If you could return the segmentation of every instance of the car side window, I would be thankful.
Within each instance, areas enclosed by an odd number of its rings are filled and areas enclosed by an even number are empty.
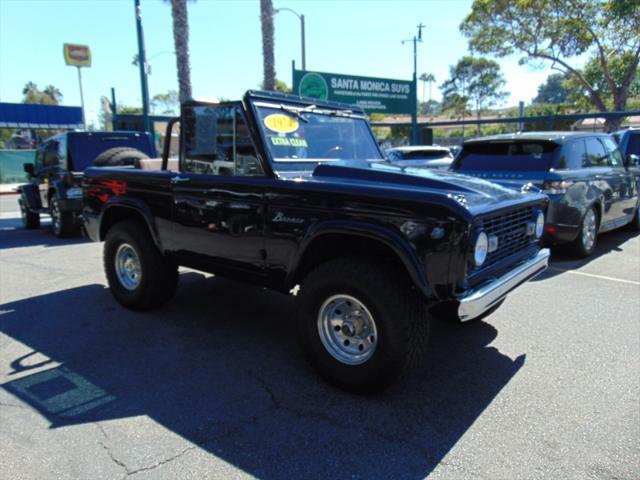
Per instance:
[[[59,142],[55,140],[50,140],[47,144],[44,150],[44,166],[47,167],[57,165],[59,162],[58,152]]]
[[[602,137],[601,140],[608,154],[609,158],[609,165],[613,167],[623,167],[624,165],[623,157],[616,144],[611,138],[606,137]]]
[[[568,141],[563,144],[557,163],[556,169],[578,169],[582,168],[585,155],[585,145],[583,139],[576,139],[578,140]]]
[[[63,135],[59,137],[59,139],[57,151],[57,155],[60,163],[63,165],[67,166],[67,144],[66,135]]]
[[[182,170],[186,172],[215,175],[252,176],[264,174],[261,164],[257,155],[246,123],[239,109],[233,106],[193,106],[184,109],[183,120],[184,129],[183,134],[183,159]]]
[[[590,137],[585,140],[586,149],[583,166],[588,167],[605,167],[609,165],[608,155],[607,155],[601,142],[596,137]]]

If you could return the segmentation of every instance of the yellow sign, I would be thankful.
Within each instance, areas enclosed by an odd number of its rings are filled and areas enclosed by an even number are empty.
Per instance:
[[[90,50],[88,46],[84,45],[70,44],[66,43],[63,45],[64,51],[64,56],[66,64],[71,66],[86,67],[91,67],[91,55]]]
[[[284,134],[289,133],[295,132],[299,127],[298,122],[294,119],[286,115],[282,114],[271,114],[264,118],[264,123],[266,127],[275,132]]]

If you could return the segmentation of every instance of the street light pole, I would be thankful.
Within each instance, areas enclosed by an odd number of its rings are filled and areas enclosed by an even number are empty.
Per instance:
[[[305,19],[304,15],[298,13],[292,9],[285,7],[281,7],[283,8],[274,9],[274,13],[278,13],[282,11],[287,11],[293,14],[300,20],[301,26],[301,50],[302,70],[306,70],[306,56],[305,33]]]
[[[418,30],[418,35],[408,40],[404,40],[400,43],[404,44],[409,41],[413,41],[413,83],[414,93],[412,97],[413,106],[411,115],[412,119],[412,139],[411,141],[412,145],[417,145],[419,134],[417,120],[417,108],[418,104],[417,99],[417,43],[422,41],[422,29],[426,26],[421,23],[417,26]]]
[[[141,14],[140,0],[134,0],[138,46],[138,58],[140,70],[142,96],[143,110],[143,126],[145,131],[151,133],[149,117],[149,94],[148,89],[147,66],[144,42]]]

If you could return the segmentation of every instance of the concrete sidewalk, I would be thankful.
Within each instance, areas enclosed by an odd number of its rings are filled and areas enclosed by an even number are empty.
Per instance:
[[[13,183],[9,184],[0,184],[0,195],[6,195],[17,194],[17,188],[23,184],[17,183]]]

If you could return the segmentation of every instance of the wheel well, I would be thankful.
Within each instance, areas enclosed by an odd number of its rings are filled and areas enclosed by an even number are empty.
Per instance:
[[[110,207],[104,214],[100,224],[100,240],[104,240],[110,228],[117,223],[127,220],[133,220],[138,222],[146,228],[149,228],[142,214],[134,209],[125,207]],[[152,238],[154,237],[152,233]]]
[[[597,217],[597,221],[598,231],[601,225],[602,213],[602,199],[597,200],[599,201],[594,202],[594,204],[592,205],[595,210]]]
[[[384,263],[391,272],[396,272],[409,278],[406,266],[393,249],[381,241],[356,235],[334,234],[325,234],[314,240],[306,249],[297,266],[293,279],[293,286],[301,282],[304,277],[318,265],[335,258],[348,256],[367,257],[374,259],[377,263]]]

